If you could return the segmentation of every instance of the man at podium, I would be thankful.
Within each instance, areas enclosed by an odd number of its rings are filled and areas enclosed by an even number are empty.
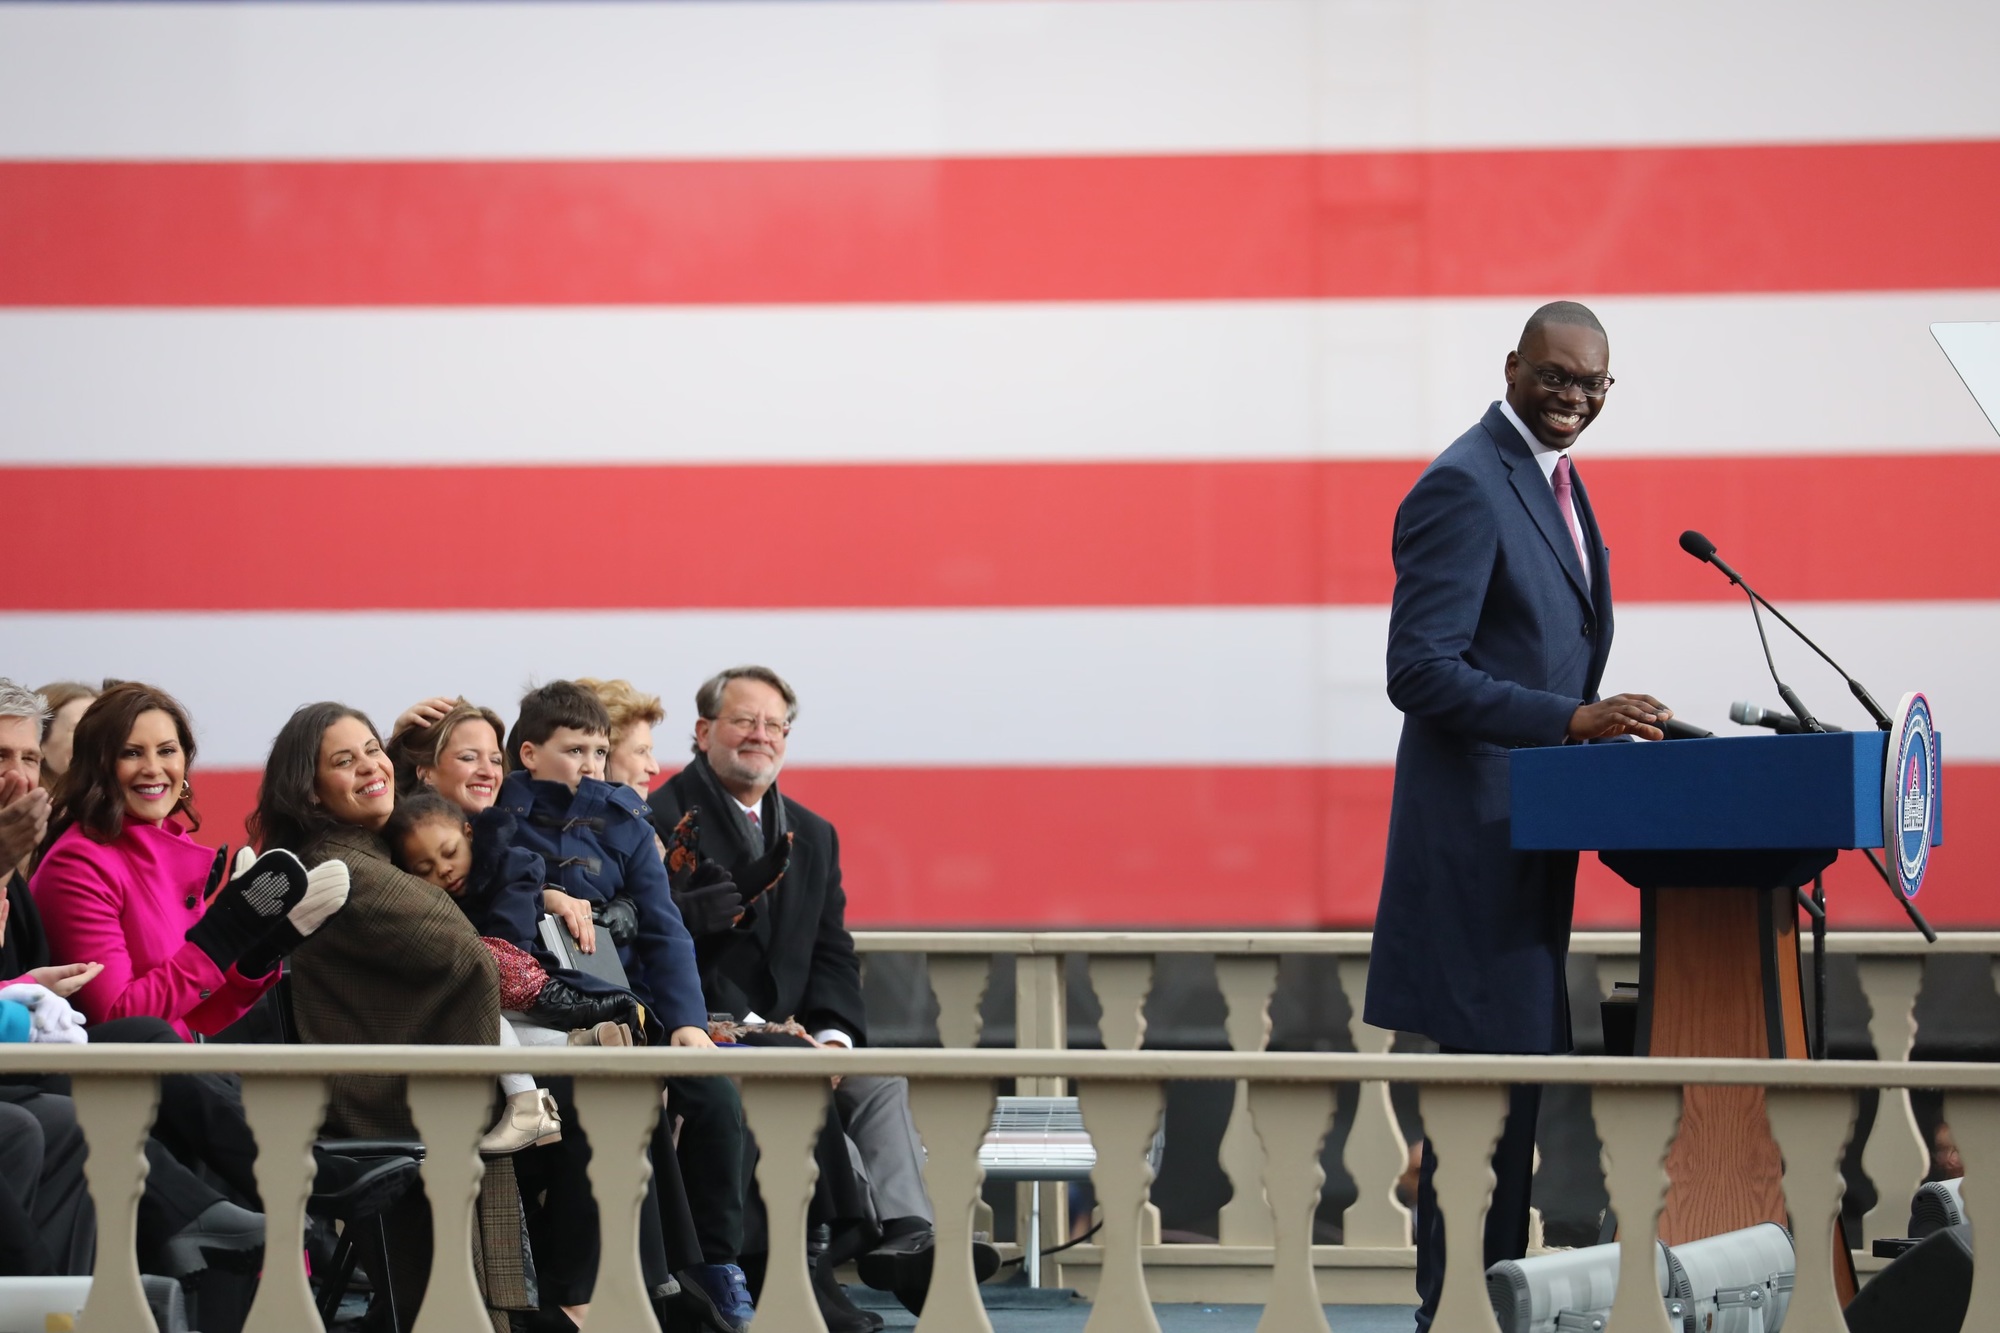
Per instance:
[[[1577,859],[1576,852],[1515,852],[1509,844],[1508,749],[1629,736],[1657,739],[1670,710],[1647,694],[1595,698],[1611,645],[1613,620],[1607,550],[1569,449],[1598,414],[1611,387],[1607,336],[1593,312],[1578,303],[1558,300],[1534,311],[1504,365],[1506,395],[1426,469],[1398,509],[1394,530],[1395,585],[1387,649],[1388,695],[1403,714],[1383,886],[1378,906],[1364,1017],[1376,1027],[1424,1033],[1448,1052],[1536,1054],[1566,1052],[1571,1045],[1565,971]],[[1525,1254],[1539,1087],[1518,1087],[1511,1092],[1508,1122],[1495,1154],[1496,1189],[1484,1239],[1485,1265]],[[1428,1329],[1443,1282],[1445,1238],[1432,1184],[1436,1157],[1425,1143],[1416,1214],[1418,1329]]]

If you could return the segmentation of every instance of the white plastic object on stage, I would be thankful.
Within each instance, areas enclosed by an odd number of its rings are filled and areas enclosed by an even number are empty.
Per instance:
[[[1779,1333],[1787,1309],[1794,1281],[1795,1255],[1790,1233],[1776,1223],[1763,1224],[1676,1246],[1671,1250],[1675,1295],[1688,1300],[1687,1327],[1707,1333]]]
[[[1920,1239],[1966,1221],[1961,1192],[1962,1179],[1929,1182],[1920,1187],[1913,1198],[1908,1235]]]
[[[1487,1270],[1487,1288],[1502,1333],[1598,1333],[1608,1320],[1618,1284],[1620,1245],[1607,1244],[1496,1263]],[[1656,1246],[1656,1267],[1660,1292],[1677,1326],[1685,1316],[1672,1303],[1672,1271],[1668,1249],[1662,1244]]]
[[[74,1327],[88,1298],[92,1280],[87,1277],[0,1277],[0,1333],[43,1333],[48,1330]]]

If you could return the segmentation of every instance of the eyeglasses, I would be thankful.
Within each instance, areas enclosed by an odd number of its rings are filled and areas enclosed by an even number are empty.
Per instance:
[[[781,739],[787,737],[792,727],[790,721],[753,716],[738,716],[720,719],[722,724],[747,734],[753,734],[760,728],[770,735]]]
[[[1615,382],[1614,378],[1608,375],[1577,376],[1553,367],[1528,363],[1543,386],[1553,392],[1564,392],[1573,386],[1579,388],[1587,398],[1602,398]]]

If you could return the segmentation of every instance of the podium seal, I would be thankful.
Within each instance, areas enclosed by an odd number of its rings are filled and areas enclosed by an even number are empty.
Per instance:
[[[1940,777],[1938,741],[1928,701],[1922,693],[1905,693],[1894,713],[1895,721],[1888,739],[1883,790],[1883,838],[1894,867],[1897,891],[1907,899],[1917,896],[1927,868],[1939,811]]]

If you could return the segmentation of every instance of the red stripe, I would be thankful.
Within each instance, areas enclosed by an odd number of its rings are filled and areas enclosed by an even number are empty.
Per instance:
[[[1395,509],[1421,467],[1417,462],[1303,462],[741,467],[4,469],[16,546],[63,552],[63,578],[0,581],[0,609],[48,611],[1290,605],[1386,603],[1394,586],[1389,546]],[[1773,598],[1855,600],[2000,598],[2000,529],[1988,512],[2000,486],[2000,454],[1597,461],[1579,467],[1614,551],[1614,587],[1620,602],[1715,600],[1735,595],[1725,580],[1678,550],[1679,531],[1698,526]],[[114,534],[130,515],[176,516],[172,578],[133,580],[123,541],[73,541],[75,506],[82,497]],[[531,535],[555,498],[589,516],[590,541],[536,541]],[[731,579],[674,578],[675,552],[730,550]],[[1895,528],[1883,518],[1883,496],[1904,492],[1916,478],[1929,499],[1923,522]]]
[[[839,829],[850,924],[856,927],[948,927],[1369,928],[1378,896],[1391,781],[1389,768],[802,769],[786,774],[786,790],[833,821]],[[2000,858],[2000,765],[1950,765],[1945,774],[1947,842],[1936,851],[1920,904],[1934,924],[1962,929],[2000,926],[1988,868]],[[1834,923],[1839,928],[1903,928],[1903,915],[1860,855],[1849,852],[1828,876]],[[254,802],[255,773],[202,771],[195,775],[206,840],[241,843],[242,818]],[[1637,923],[1637,893],[1585,856],[1576,917],[1578,928],[1630,928]]]
[[[1953,288],[2000,286],[2000,255],[1988,222],[2000,206],[2000,142],[1807,146],[1193,156],[771,161],[0,163],[0,305],[403,305],[1124,300]]]

